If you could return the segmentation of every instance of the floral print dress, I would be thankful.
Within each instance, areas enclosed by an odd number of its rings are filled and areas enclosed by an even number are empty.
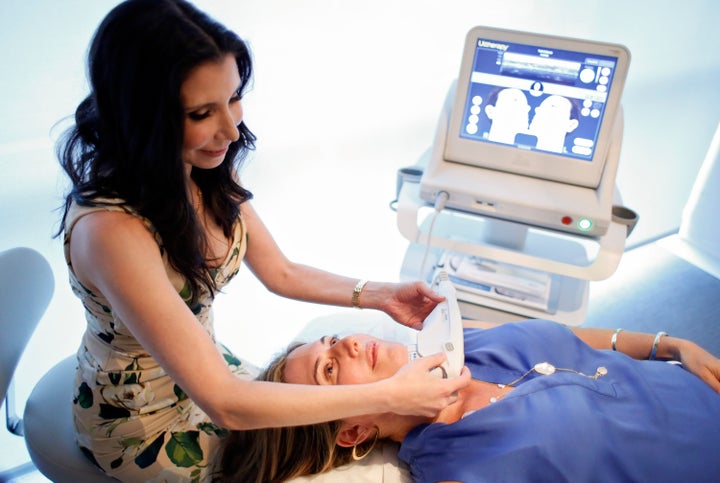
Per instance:
[[[184,481],[210,481],[219,473],[214,463],[218,459],[222,441],[229,431],[212,423],[209,418],[183,391],[132,335],[104,297],[87,289],[75,278],[69,254],[70,241],[75,223],[83,216],[100,210],[119,211],[138,216],[155,236],[162,251],[162,243],[150,222],[118,199],[99,199],[90,204],[72,204],[66,222],[64,248],[72,290],[81,300],[85,309],[87,327],[77,354],[78,364],[74,387],[73,404],[74,422],[79,445],[84,453],[109,475],[128,482],[143,481],[169,482]],[[214,274],[218,290],[228,283],[238,271],[247,246],[247,235],[243,219],[239,218],[235,226],[232,244],[226,259]],[[200,296],[196,305],[190,307],[211,338],[215,341],[211,295],[205,291]],[[259,370],[251,364],[241,360],[216,340],[216,346],[233,372],[243,379],[253,379]],[[180,295],[189,303],[190,293],[184,278],[172,269],[165,255],[163,255],[168,276]]]

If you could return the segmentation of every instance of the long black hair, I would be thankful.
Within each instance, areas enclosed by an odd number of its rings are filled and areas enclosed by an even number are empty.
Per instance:
[[[81,204],[97,198],[120,198],[151,222],[159,235],[170,264],[189,282],[195,302],[201,283],[213,294],[216,287],[205,257],[205,236],[188,198],[182,158],[184,111],[179,90],[192,69],[205,62],[220,61],[228,54],[235,56],[241,81],[240,95],[244,94],[252,76],[252,63],[248,47],[237,35],[184,0],[125,0],[108,14],[95,32],[88,54],[88,75],[92,92],[79,104],[75,114],[75,124],[58,143],[58,159],[73,184],[66,198],[59,235],[64,231],[69,208],[73,200]],[[241,203],[252,198],[252,193],[240,186],[235,174],[250,150],[254,149],[255,137],[243,122],[238,127],[240,138],[231,144],[223,162],[214,169],[193,169],[191,176],[203,192],[203,204],[229,238],[239,213]]]

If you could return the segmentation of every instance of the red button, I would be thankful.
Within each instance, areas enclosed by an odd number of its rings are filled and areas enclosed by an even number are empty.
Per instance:
[[[572,222],[572,218],[568,216],[564,216],[561,220],[561,222],[565,225],[570,225]]]

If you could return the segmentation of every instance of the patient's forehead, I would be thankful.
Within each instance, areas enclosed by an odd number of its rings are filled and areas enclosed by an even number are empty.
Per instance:
[[[301,345],[288,354],[286,361],[284,372],[284,378],[287,383],[300,384],[316,384],[314,376],[314,364],[324,347],[321,341],[319,340],[314,342]]]

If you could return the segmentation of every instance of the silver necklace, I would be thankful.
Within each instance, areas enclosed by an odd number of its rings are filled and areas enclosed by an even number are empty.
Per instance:
[[[516,384],[524,379],[529,375],[534,372],[540,375],[548,376],[560,371],[573,373],[596,381],[600,377],[605,376],[608,372],[607,368],[603,366],[598,367],[594,375],[588,375],[573,369],[563,368],[559,368],[548,362],[542,362],[536,364],[530,369],[518,378],[507,384],[497,384],[498,388],[503,389],[509,386],[512,387]],[[500,394],[502,395],[490,397],[489,401],[491,404],[496,402],[503,398],[505,394]]]

